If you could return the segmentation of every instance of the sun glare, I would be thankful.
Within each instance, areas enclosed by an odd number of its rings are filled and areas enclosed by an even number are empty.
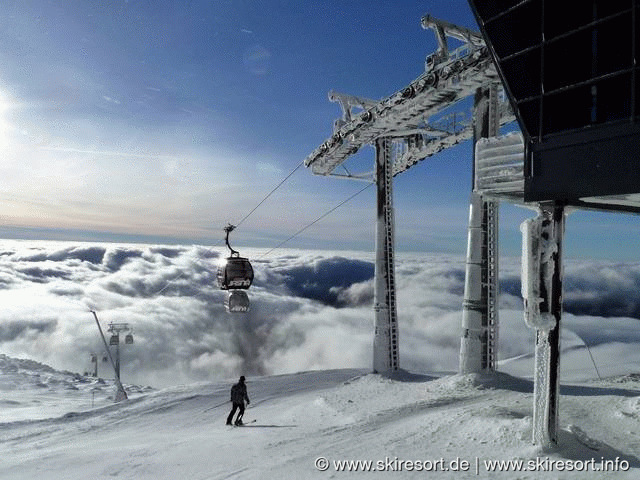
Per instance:
[[[9,112],[13,106],[13,102],[2,92],[0,90],[0,149],[3,150],[9,148],[11,127],[9,120],[7,118]]]

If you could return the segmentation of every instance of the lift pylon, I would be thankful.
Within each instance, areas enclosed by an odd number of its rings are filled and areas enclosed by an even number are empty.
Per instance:
[[[461,373],[476,373],[495,370],[497,355],[498,319],[498,222],[499,202],[486,198],[476,190],[475,179],[475,144],[482,138],[496,137],[499,131],[497,85],[493,84],[486,87],[479,88],[475,95],[474,136],[474,188],[471,194],[466,267],[466,276],[463,305],[462,332],[459,369]]]
[[[350,179],[376,182],[378,189],[378,207],[376,236],[375,321],[373,370],[379,372],[389,372],[399,368],[399,352],[395,286],[392,187],[393,177],[407,170],[422,160],[474,136],[473,113],[459,101],[473,94],[480,88],[498,82],[498,75],[480,33],[427,16],[422,19],[422,27],[434,31],[439,45],[438,51],[428,56],[425,65],[425,72],[408,85],[387,98],[377,101],[357,96],[334,92],[329,93],[329,100],[339,103],[343,115],[334,122],[333,134],[304,160],[314,174]],[[344,163],[365,145],[375,146],[375,170],[353,173]],[[503,124],[514,119],[507,102],[496,97],[496,105],[492,113],[494,123]],[[450,37],[463,44],[454,49],[449,44]],[[339,166],[346,173],[335,173]],[[492,219],[498,214],[490,213]],[[492,351],[488,356],[494,359]]]
[[[96,311],[91,310],[97,325],[101,337],[103,341],[106,352],[111,363],[114,369],[115,374],[116,392],[114,400],[115,402],[119,402],[128,399],[126,392],[120,380],[119,369],[119,359],[117,364],[114,360],[105,337],[98,319]]]
[[[396,371],[399,367],[398,336],[398,328],[395,285],[394,246],[394,223],[391,163],[392,159],[392,143],[390,139],[382,138],[376,141],[377,220],[376,233],[376,251],[374,301],[375,321],[373,356],[373,372],[384,373]]]

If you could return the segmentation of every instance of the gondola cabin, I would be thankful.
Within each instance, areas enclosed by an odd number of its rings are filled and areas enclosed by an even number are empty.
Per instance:
[[[241,313],[248,312],[250,307],[250,303],[249,298],[245,290],[229,290],[227,298],[225,301],[225,307],[227,312],[234,313]]]
[[[219,265],[217,275],[219,288],[224,290],[247,289],[251,286],[254,275],[252,266],[247,258],[236,256],[232,256],[227,258]]]

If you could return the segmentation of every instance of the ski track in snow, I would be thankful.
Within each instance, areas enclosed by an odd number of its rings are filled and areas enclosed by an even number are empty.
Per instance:
[[[484,460],[517,460],[544,459],[582,462],[619,459],[629,463],[629,472],[606,473],[617,478],[637,478],[640,467],[640,376],[634,374],[561,386],[559,447],[545,452],[531,444],[532,382],[503,373],[492,375],[410,375],[402,372],[393,380],[361,370],[316,371],[276,376],[247,378],[251,401],[244,418],[255,422],[243,428],[230,428],[224,424],[230,405],[227,401],[232,381],[186,385],[155,391],[132,387],[129,401],[112,404],[113,384],[94,382],[67,372],[44,371],[45,366],[21,364],[2,355],[4,394],[13,383],[11,402],[2,397],[5,416],[0,424],[0,479],[45,478],[49,480],[82,478],[169,479],[339,478],[350,473],[315,469],[315,459],[380,461],[451,461],[458,458],[470,462],[470,472],[377,471],[375,477],[390,478],[599,478],[605,473],[577,471],[488,473],[483,467]],[[30,419],[18,411],[23,408],[32,413],[30,403],[40,404],[40,414]],[[92,389],[99,400],[94,408],[83,408]],[[16,421],[6,421],[10,411],[15,411]],[[44,386],[32,388],[35,381]]]

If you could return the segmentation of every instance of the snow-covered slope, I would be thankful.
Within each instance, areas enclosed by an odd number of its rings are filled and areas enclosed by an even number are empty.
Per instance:
[[[27,359],[17,359],[0,354],[0,422],[43,419],[65,414],[72,410],[83,410],[113,403],[114,395],[113,381],[89,377],[66,371],[58,371],[45,364]],[[149,387],[141,387],[133,385],[126,385],[127,390],[132,398],[142,393],[153,390]]]
[[[511,471],[500,474],[501,478],[603,478],[594,468],[624,468],[611,478],[637,478],[640,466],[640,376],[632,375],[562,386],[560,447],[547,453],[531,446],[532,383],[503,373],[492,376],[421,376],[402,373],[392,380],[361,370],[316,371],[277,376],[247,378],[251,402],[244,419],[256,421],[241,428],[225,426],[230,382],[202,383],[154,391],[138,391],[126,402],[115,404],[108,402],[109,384],[100,389],[100,402],[90,408],[92,384],[82,377],[3,357],[3,386],[11,382],[10,401],[6,387],[0,391],[3,411],[19,408],[10,402],[25,404],[39,402],[40,410],[31,418],[4,419],[0,425],[0,479],[44,478],[49,479],[105,479],[341,478],[337,461],[369,461],[378,478],[490,478],[490,461],[511,461]],[[50,394],[42,398],[29,378],[37,373]],[[528,470],[514,473],[521,461]],[[366,463],[358,463],[359,470],[370,468]],[[52,380],[42,381],[45,370]],[[5,365],[15,365],[14,373]]]

